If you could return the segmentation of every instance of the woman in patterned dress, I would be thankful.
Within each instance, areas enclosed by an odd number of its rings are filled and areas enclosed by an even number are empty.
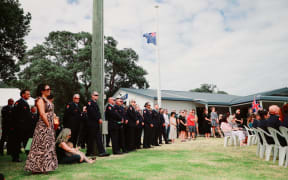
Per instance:
[[[54,106],[51,102],[46,99],[50,94],[51,90],[49,85],[44,84],[40,84],[37,89],[37,94],[38,98],[35,101],[40,117],[38,121],[34,132],[33,139],[30,151],[26,161],[25,170],[34,173],[45,173],[50,171],[54,171],[58,166],[57,157],[55,149],[55,134],[53,121],[54,117]]]

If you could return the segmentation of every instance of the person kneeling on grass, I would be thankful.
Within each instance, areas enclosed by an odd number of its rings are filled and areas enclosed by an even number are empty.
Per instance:
[[[61,164],[62,164],[80,163],[84,161],[88,163],[93,163],[95,160],[87,158],[82,151],[81,153],[78,148],[73,148],[73,144],[70,142],[68,142],[68,141],[71,136],[71,130],[67,128],[66,128],[62,130],[57,138],[56,143],[56,150],[58,162]]]

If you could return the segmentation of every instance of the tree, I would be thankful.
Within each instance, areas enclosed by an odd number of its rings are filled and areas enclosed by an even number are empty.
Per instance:
[[[91,85],[91,46],[92,38],[91,34],[86,32],[74,33],[63,31],[59,31],[55,32],[51,32],[43,44],[37,45],[26,53],[25,59],[19,63],[27,67],[19,73],[19,80],[14,83],[17,87],[27,87],[34,90],[39,83],[46,82],[54,89],[55,103],[58,107],[56,110],[58,114],[63,112],[64,105],[71,100],[72,95],[75,93],[80,93],[85,98],[81,98],[83,104],[90,97],[89,89]],[[117,41],[110,37],[105,37],[105,44],[104,48],[105,52],[105,91],[107,96],[110,96],[121,87],[136,87],[143,88],[144,86],[149,87],[149,85],[144,77],[147,73],[144,69],[137,65],[138,56],[134,50],[130,49],[117,50]]]
[[[198,88],[190,90],[190,92],[200,92],[211,93],[224,94],[228,94],[228,93],[224,91],[221,91],[217,90],[216,92],[217,86],[213,84],[209,84],[205,83],[203,84],[201,84],[200,88]]]
[[[29,13],[24,14],[24,10],[20,6],[19,0],[0,0],[0,13],[1,11],[0,20],[0,68],[1,66],[0,73],[0,81],[8,82],[15,78],[15,72],[18,72],[20,70],[18,64],[17,66],[16,61],[21,61],[23,58],[25,53],[26,47],[25,43],[24,38],[30,30],[30,26],[31,14]]]
[[[129,87],[139,88],[150,87],[144,76],[148,73],[141,67],[136,64],[139,58],[138,54],[134,50],[129,48],[121,50],[118,50],[117,47],[118,42],[111,37],[106,37],[105,40],[105,90],[107,97],[111,96],[120,88],[131,88]]]

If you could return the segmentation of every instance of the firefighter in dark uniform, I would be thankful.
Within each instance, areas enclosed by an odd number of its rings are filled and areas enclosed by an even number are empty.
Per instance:
[[[98,105],[96,101],[98,100],[98,93],[94,91],[91,95],[91,100],[88,101],[87,108],[87,113],[88,117],[87,122],[88,140],[87,145],[87,156],[93,156],[97,155],[97,150],[96,152],[95,146],[97,146],[98,152],[98,156],[102,157],[105,156],[109,156],[109,154],[105,151],[102,140],[102,135],[100,131],[100,127],[103,121],[102,120],[100,110]]]
[[[10,133],[10,131],[12,120],[12,114],[14,101],[11,97],[9,100],[8,98],[8,105],[4,106],[1,111],[2,120],[1,122],[2,134],[0,142],[0,155],[4,155],[4,142],[7,142],[7,146],[6,144],[7,150],[7,154],[11,153],[8,151],[10,151],[8,143],[8,137]]]
[[[144,126],[144,137],[143,148],[151,148],[152,142],[152,140],[151,142],[153,136],[152,134],[154,126],[153,122],[152,121],[152,113],[150,107],[151,109],[151,105],[147,102],[146,102],[144,107],[146,108],[143,110]]]
[[[64,128],[69,128],[71,131],[71,137],[69,141],[71,141],[75,147],[77,146],[80,132],[81,118],[81,110],[79,106],[80,96],[79,94],[75,94],[73,97],[73,102],[71,102],[67,105],[66,106],[63,120]]]
[[[115,111],[119,113],[121,117],[122,121],[121,125],[120,123],[119,134],[119,145],[122,150],[123,153],[127,153],[128,152],[126,148],[125,135],[124,129],[124,125],[126,122],[126,124],[128,123],[126,119],[126,115],[125,110],[123,106],[123,100],[121,98],[117,98],[116,101],[116,105],[114,105]]]
[[[11,151],[12,161],[15,162],[22,162],[19,158],[19,154],[21,151],[21,142],[25,148],[26,145],[28,140],[31,133],[32,125],[32,117],[29,105],[27,101],[30,97],[30,91],[28,90],[22,90],[20,94],[21,98],[14,104],[13,113],[13,122],[11,134],[11,139],[9,136],[9,142],[11,142]]]
[[[136,126],[136,130],[135,141],[136,149],[141,149],[141,140],[142,132],[144,125],[144,121],[141,111],[140,107],[137,104],[136,109],[136,114],[137,118],[139,121],[138,125]]]
[[[112,148],[113,154],[123,154],[120,152],[119,139],[119,132],[120,126],[124,121],[125,120],[121,118],[123,117],[118,113],[114,107],[115,103],[115,99],[113,97],[109,97],[111,98],[108,98],[108,104],[106,107],[105,116],[108,121],[108,130],[111,137],[112,144]]]
[[[152,134],[153,134],[152,140],[152,144],[155,146],[159,146],[158,139],[159,141],[160,131],[161,126],[160,123],[160,117],[159,108],[158,104],[155,104],[154,108],[156,108],[152,110],[152,121],[154,125],[153,131],[154,130]]]
[[[87,134],[88,136],[87,129],[87,118],[88,120],[87,113],[87,107],[85,106],[84,105],[83,110],[81,114],[80,132],[79,137],[78,145],[81,146],[82,150],[83,148],[84,150],[87,143]]]
[[[126,137],[127,149],[128,151],[132,151],[136,150],[135,138],[136,134],[136,127],[139,123],[139,121],[137,117],[136,110],[135,111],[136,101],[131,99],[129,107],[127,109],[126,114],[128,122],[126,130]]]

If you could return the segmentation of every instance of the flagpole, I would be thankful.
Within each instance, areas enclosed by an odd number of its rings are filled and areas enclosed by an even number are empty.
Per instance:
[[[158,23],[159,15],[159,6],[157,5],[155,6],[156,12],[156,53],[157,63],[158,75],[158,79],[157,94],[158,106],[161,107],[161,85],[160,68],[160,61],[159,44],[159,21]]]

